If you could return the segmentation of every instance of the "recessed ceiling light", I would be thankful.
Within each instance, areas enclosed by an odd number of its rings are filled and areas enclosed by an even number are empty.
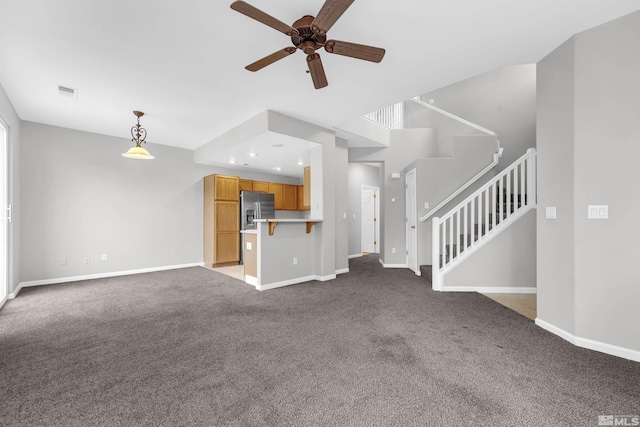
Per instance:
[[[274,167],[273,169],[277,171],[281,171],[281,167]]]
[[[237,163],[237,161],[233,159],[232,159],[228,161],[230,162],[229,163],[233,164]]]
[[[257,155],[257,153],[253,152],[252,152],[248,154],[252,157],[256,157]]]
[[[271,146],[278,148],[280,148],[284,146],[283,144],[279,143],[275,144],[274,144]]]
[[[300,161],[299,161],[296,163],[300,166],[303,166],[304,164],[304,162]]]

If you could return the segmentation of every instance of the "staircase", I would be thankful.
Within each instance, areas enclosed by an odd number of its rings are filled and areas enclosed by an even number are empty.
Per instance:
[[[493,178],[447,213],[441,217],[432,217],[432,265],[419,266],[422,276],[431,281],[434,290],[445,291],[444,280],[446,274],[483,246],[536,205],[536,149],[529,149],[524,155],[503,171]]]

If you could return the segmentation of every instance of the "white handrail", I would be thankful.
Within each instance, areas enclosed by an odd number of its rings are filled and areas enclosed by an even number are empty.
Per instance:
[[[467,120],[453,114],[447,111],[441,109],[431,104],[422,101],[419,97],[415,97],[410,99],[412,101],[455,120],[466,125],[478,130],[489,135],[497,136],[495,132],[485,128]]]
[[[424,222],[444,206],[460,194],[480,178],[492,169],[498,164],[499,160],[502,156],[503,148],[499,148],[497,153],[493,155],[493,160],[490,164],[460,187],[419,219],[420,222]]]
[[[518,218],[522,216],[536,205],[536,150],[532,148],[510,166],[473,193],[442,217],[433,217],[432,222],[432,285],[434,290],[442,290],[444,275],[472,253],[480,248]]]

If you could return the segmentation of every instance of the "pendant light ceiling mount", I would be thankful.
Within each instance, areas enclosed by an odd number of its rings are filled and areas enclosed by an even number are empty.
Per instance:
[[[137,118],[137,123],[131,129],[132,141],[136,143],[136,145],[121,155],[128,158],[146,160],[152,159],[156,158],[140,145],[146,141],[147,132],[145,128],[141,127],[140,122],[140,118],[144,116],[144,112],[134,110],[133,113]]]

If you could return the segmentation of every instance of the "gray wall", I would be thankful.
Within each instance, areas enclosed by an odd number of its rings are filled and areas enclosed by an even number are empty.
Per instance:
[[[574,66],[573,62],[574,42],[572,38],[538,63],[537,100],[538,104],[537,121],[537,166],[538,170],[537,185],[538,194],[537,225],[537,292],[538,296],[537,317],[571,333],[575,333],[574,286],[574,207],[573,203],[574,181],[574,119],[573,115],[574,91],[573,86]],[[545,220],[545,209],[549,206],[557,207],[557,220]]]
[[[299,184],[299,179],[193,164],[193,151],[148,143],[148,148],[157,158],[152,161],[136,161],[119,156],[132,144],[130,140],[22,121],[22,180],[21,191],[24,209],[20,211],[23,223],[21,277],[23,282],[160,267],[202,262],[203,190],[202,177],[214,173],[238,175],[242,178]],[[90,256],[91,264],[84,264],[83,258]],[[67,257],[67,265],[60,265],[60,259]],[[107,261],[101,261],[101,254],[107,254]]]
[[[361,242],[361,192],[362,185],[366,185],[380,188],[380,168],[375,166],[359,163],[349,163],[348,168],[348,221],[349,225],[348,236],[348,251],[349,255],[359,255],[362,253]]]
[[[640,11],[580,34],[541,61],[538,72],[539,92],[539,119],[538,126],[539,168],[538,257],[539,318],[576,336],[640,352],[640,325],[637,320],[640,268],[637,257],[640,252],[640,229],[637,225],[637,213],[640,208],[637,185],[637,160],[640,156],[638,100],[640,96]],[[587,220],[587,208],[589,204],[609,205],[609,220]],[[558,206],[558,220],[545,220],[544,206]],[[558,310],[558,299],[562,300],[565,310]],[[571,315],[575,323],[571,329]]]
[[[492,163],[495,152],[495,139],[488,135],[456,136],[454,144],[456,154],[454,158],[438,159],[419,159],[416,163],[417,184],[416,188],[417,210],[418,218],[422,217],[460,187],[485,168]],[[418,221],[417,227],[418,247],[418,265],[432,265],[432,219],[422,222]],[[434,216],[446,213],[472,192],[480,184],[476,184],[444,206]],[[424,209],[425,202],[429,203],[429,209]],[[404,172],[408,172],[413,166],[409,166]]]
[[[536,233],[535,229],[536,217],[536,211],[532,210],[504,230],[479,250],[471,255],[463,262],[444,277],[443,284],[447,287],[492,287],[515,288],[536,288]]]
[[[21,122],[2,86],[0,86],[0,116],[8,127],[8,142],[7,146],[9,179],[8,186],[8,203],[12,205],[13,214],[13,218],[8,230],[8,249],[7,253],[8,257],[8,292],[13,293],[17,288],[21,280],[20,269],[21,260],[20,256],[21,248],[21,216],[22,210],[20,188],[21,131]]]
[[[335,191],[336,209],[335,207],[336,225],[336,256],[335,265],[336,271],[343,271],[349,267],[348,259],[349,251],[349,241],[347,237],[349,234],[349,222],[347,213],[349,208],[349,195],[346,183],[348,182],[348,154],[347,141],[340,138],[336,138],[336,170]]]
[[[151,144],[147,147],[157,158],[152,161],[136,161],[120,156],[132,143],[128,140],[23,121],[22,150],[22,187],[23,211],[22,282],[202,262],[203,192],[202,177],[214,172],[212,167],[193,165],[192,151]],[[107,254],[109,260],[101,262],[101,254]],[[59,264],[62,257],[67,257],[67,265]],[[84,264],[83,257],[91,258],[90,264]]]
[[[434,105],[497,133],[501,146],[506,150],[496,170],[501,171],[525,153],[527,149],[536,147],[536,64],[506,66],[496,69],[423,95],[420,98],[426,102],[430,99],[434,99]]]
[[[380,258],[385,264],[398,265],[406,265],[405,242],[405,191],[403,178],[397,179],[391,178],[391,174],[395,172],[401,173],[405,167],[416,159],[429,157],[433,153],[436,142],[435,132],[432,128],[429,132],[421,133],[422,138],[405,138],[401,129],[391,133],[392,138],[390,147],[381,149],[375,148],[349,148],[349,162],[381,162],[384,178],[381,182],[381,201],[380,206],[382,221],[381,230]],[[393,254],[393,248],[397,250]],[[410,136],[414,136],[413,132]]]

